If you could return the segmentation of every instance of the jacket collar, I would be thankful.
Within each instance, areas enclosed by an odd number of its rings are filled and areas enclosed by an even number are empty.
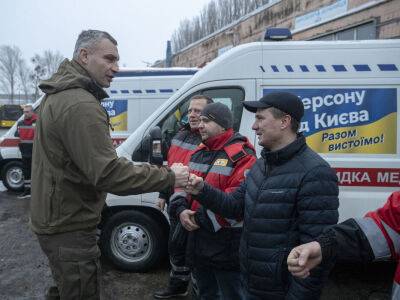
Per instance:
[[[306,142],[305,138],[302,134],[298,134],[297,139],[285,147],[276,151],[269,151],[268,149],[264,148],[261,153],[261,155],[269,165],[270,164],[278,165],[287,161],[291,159],[294,155],[300,151],[305,147],[306,147]]]
[[[35,122],[37,119],[37,115],[34,113],[33,113],[31,118],[27,119],[24,118],[24,124],[28,125],[32,125],[34,121]]]
[[[218,150],[223,149],[227,142],[230,140],[234,133],[232,127],[224,132],[216,136],[210,138],[205,141],[203,141],[203,145],[209,150]]]
[[[77,61],[73,60],[71,60],[71,64],[75,70],[79,72],[80,74],[89,78],[90,80],[88,81],[87,90],[96,97],[99,101],[105,98],[109,97],[102,87],[97,84],[90,76],[86,69],[83,68]]]

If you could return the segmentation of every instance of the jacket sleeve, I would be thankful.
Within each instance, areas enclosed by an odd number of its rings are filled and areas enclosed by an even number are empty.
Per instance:
[[[400,192],[398,191],[391,194],[384,206],[374,211],[367,213],[365,217],[355,219],[355,221],[366,238],[373,254],[373,260],[380,260],[395,259],[398,255],[400,251],[400,208]],[[365,245],[364,248],[368,248]]]
[[[106,113],[99,104],[92,101],[88,101],[83,103],[82,102],[71,107],[69,112],[63,114],[60,121],[55,124],[61,127],[58,131],[66,134],[62,137],[63,144],[67,152],[73,163],[93,186],[99,191],[108,192],[119,195],[126,195],[160,191],[174,184],[174,174],[169,168],[153,166],[149,164],[136,165],[132,162],[123,157],[119,158],[116,153],[111,141]]]
[[[243,181],[247,172],[252,166],[257,159],[252,155],[246,155],[235,163],[233,172],[231,174],[223,190],[226,193],[230,193],[237,189]],[[221,225],[217,220],[217,218],[221,218],[220,214],[216,217],[214,213],[209,210],[203,210],[198,211],[195,215],[199,215],[199,220],[206,219],[202,222],[203,226],[207,228],[213,232],[217,232],[220,228],[234,226],[239,223],[242,222],[243,216],[234,218],[223,218],[229,226]],[[211,218],[215,221],[213,223],[210,218]],[[200,215],[203,212],[204,216]]]
[[[329,228],[315,240],[321,244],[323,262],[322,263],[323,266],[328,265],[337,261],[344,262],[355,262],[366,263],[374,260],[374,254],[367,237],[355,219],[350,219]],[[388,250],[386,242],[382,246],[386,246],[386,250]],[[383,238],[382,234],[381,238]],[[387,255],[387,251],[385,251]]]
[[[299,243],[302,244],[315,240],[323,231],[328,226],[336,224],[338,220],[338,188],[337,177],[333,170],[327,166],[319,166],[309,171],[303,179],[302,184],[299,190],[297,200],[297,225],[300,235]],[[310,277],[303,279],[292,277],[290,281],[287,299],[319,299],[323,284],[329,273],[329,268],[320,266],[311,271]]]
[[[189,209],[189,206],[187,198],[188,197],[186,193],[184,192],[175,192],[170,198],[169,203],[168,212],[170,216],[176,216],[177,219],[179,219],[179,214],[186,209]]]
[[[326,230],[317,240],[321,245],[323,261],[324,265],[327,261],[356,262],[368,262],[380,260],[396,259],[396,251],[399,247],[400,235],[400,211],[399,207],[400,201],[400,192],[393,192],[384,205],[384,206],[374,211],[367,213],[364,218],[349,219]]]
[[[167,188],[159,192],[159,198],[166,200],[166,203],[169,204],[169,199],[173,193],[172,185],[171,187],[167,187]]]
[[[231,193],[227,194],[205,183],[203,189],[200,194],[196,196],[196,200],[208,209],[209,209],[215,213],[227,218],[243,218],[244,210],[244,202],[246,186],[246,182],[244,180],[237,189]]]

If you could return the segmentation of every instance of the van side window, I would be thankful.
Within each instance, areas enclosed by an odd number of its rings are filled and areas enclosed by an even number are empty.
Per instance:
[[[213,99],[214,102],[220,102],[228,106],[231,110],[233,114],[233,127],[235,131],[239,131],[243,108],[242,102],[243,102],[245,97],[244,90],[237,88],[220,88],[218,89],[213,89],[203,90],[203,94]]]
[[[245,97],[244,91],[240,88],[234,87],[225,87],[227,88],[206,89],[198,91],[189,95],[182,101],[180,105],[170,112],[158,125],[161,129],[164,143],[164,149],[169,147],[173,137],[182,126],[188,126],[188,119],[187,115],[190,99],[195,95],[202,94],[213,99],[214,102],[220,102],[228,106],[232,110],[234,118],[234,130],[238,132],[243,109],[242,103]]]

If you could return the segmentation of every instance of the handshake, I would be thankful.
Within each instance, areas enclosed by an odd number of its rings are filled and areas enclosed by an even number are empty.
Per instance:
[[[199,193],[202,189],[204,185],[204,183],[203,178],[189,173],[189,168],[180,163],[175,163],[171,166],[171,170],[174,172],[175,176],[175,187],[182,188],[188,193],[195,195]]]

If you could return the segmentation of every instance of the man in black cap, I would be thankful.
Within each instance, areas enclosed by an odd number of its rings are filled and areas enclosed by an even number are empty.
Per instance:
[[[287,271],[286,258],[290,249],[297,245],[314,240],[327,226],[337,223],[338,217],[338,188],[336,175],[327,162],[307,146],[304,136],[298,130],[304,111],[303,102],[296,96],[286,92],[276,92],[265,95],[258,101],[244,102],[244,107],[255,114],[255,121],[252,127],[258,137],[259,145],[263,147],[261,157],[252,168],[239,188],[227,195],[204,182],[201,177],[191,174],[187,191],[195,195],[196,199],[205,207],[216,213],[229,218],[244,217],[244,225],[240,248],[241,275],[245,293],[245,299],[308,299],[306,300],[319,299],[323,282],[327,275],[327,269],[315,268],[307,279],[293,278]]]
[[[189,233],[187,244],[186,258],[192,270],[192,275],[198,289],[199,299],[243,299],[240,276],[239,257],[239,243],[242,230],[242,218],[224,218],[207,210],[196,201],[196,197],[181,197],[171,200],[171,208],[179,218],[183,226]],[[199,131],[202,141],[190,158],[189,171],[204,179],[208,184],[221,191],[229,192],[237,188],[244,179],[246,171],[250,169],[256,160],[254,147],[250,143],[247,138],[233,131],[233,117],[231,111],[226,105],[219,103],[214,103],[206,105],[200,116]]]

